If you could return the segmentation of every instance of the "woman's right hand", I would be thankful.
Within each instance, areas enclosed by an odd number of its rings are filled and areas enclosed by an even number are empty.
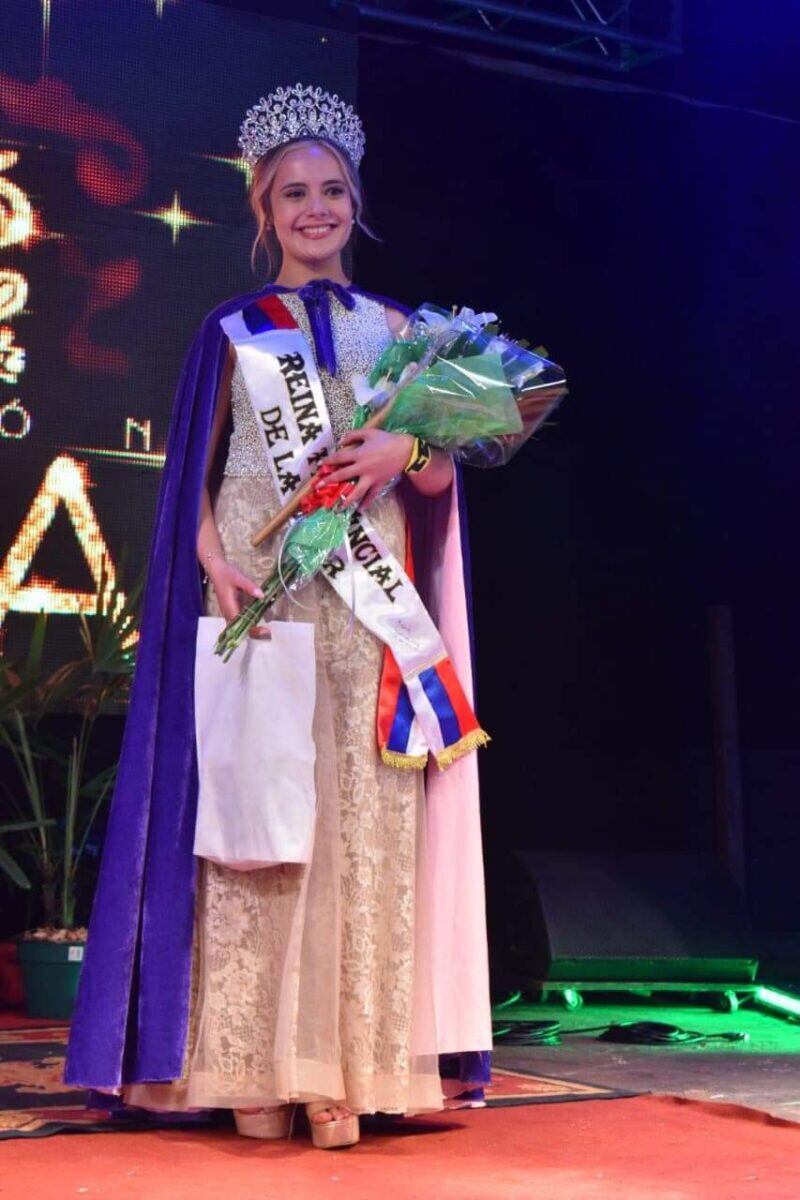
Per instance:
[[[215,592],[222,615],[227,622],[233,620],[252,598],[263,598],[263,592],[259,585],[232,564],[221,558],[214,558],[208,563],[207,574]],[[256,625],[249,631],[249,636],[259,638],[271,638],[268,625]]]

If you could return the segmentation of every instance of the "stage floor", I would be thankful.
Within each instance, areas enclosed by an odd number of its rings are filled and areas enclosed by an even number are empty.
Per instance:
[[[731,1014],[689,1004],[656,1005],[644,1000],[615,1004],[603,1003],[587,994],[583,1009],[572,1012],[550,1004],[516,1005],[505,1013],[517,1019],[558,1020],[565,1031],[619,1022],[661,1021],[706,1033],[741,1031],[749,1035],[748,1043],[716,1041],[695,1045],[659,1047],[626,1045],[598,1041],[596,1034],[565,1036],[562,1046],[512,1047],[497,1041],[494,1060],[501,1068],[555,1075],[563,1079],[589,1080],[594,1084],[628,1092],[666,1094],[692,1099],[738,1104],[788,1120],[800,1122],[800,1023],[745,1006]]]
[[[514,1092],[502,1069],[539,1077],[492,1107],[404,1120],[365,1119],[361,1145],[341,1152],[314,1151],[302,1129],[290,1142],[264,1143],[238,1137],[232,1128],[179,1128],[158,1130],[56,1133],[50,1136],[13,1137],[0,1144],[0,1196],[9,1200],[62,1200],[67,1196],[86,1196],[88,1200],[219,1200],[220,1195],[242,1200],[375,1200],[591,1200],[796,1200],[800,1194],[800,1115],[796,1097],[800,1027],[750,1009],[726,1015],[694,1007],[588,1004],[577,1013],[535,1005],[527,1011],[531,1019],[560,1019],[564,1030],[634,1019],[656,1019],[712,1032],[742,1029],[752,1035],[749,1044],[677,1048],[631,1048],[599,1042],[592,1036],[569,1038],[561,1047],[497,1048],[498,1083]],[[48,1089],[47,1071],[60,1072],[59,1045],[50,1045],[51,1029],[38,1028],[45,1056],[34,1056],[24,1085],[12,1050],[26,1018],[7,1019],[6,1085],[22,1084],[33,1096]],[[625,1092],[648,1091],[659,1094],[624,1096]]]
[[[315,1151],[303,1135],[288,1143],[261,1143],[238,1137],[233,1130],[177,1130],[136,1133],[84,1133],[5,1142],[0,1149],[0,1191],[7,1200],[58,1200],[79,1195],[91,1200],[292,1200],[572,1200],[796,1200],[800,1192],[800,1126],[728,1106],[645,1096],[636,1098],[475,1110],[366,1128],[360,1145],[342,1152]]]

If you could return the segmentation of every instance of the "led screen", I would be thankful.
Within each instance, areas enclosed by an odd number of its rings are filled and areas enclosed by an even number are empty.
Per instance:
[[[253,227],[246,200],[247,177],[235,145],[244,111],[278,84],[315,83],[353,101],[356,73],[356,38],[351,32],[189,0],[1,0],[0,19],[0,633],[7,658],[23,653],[36,611],[50,613],[46,654],[53,664],[73,654],[78,643],[77,614],[95,612],[104,562],[109,586],[129,584],[146,560],[171,405],[183,355],[200,320],[218,302],[266,281],[265,264],[254,275],[249,260]]]

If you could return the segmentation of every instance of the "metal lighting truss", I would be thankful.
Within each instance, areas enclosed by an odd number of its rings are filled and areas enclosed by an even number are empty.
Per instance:
[[[657,59],[681,53],[681,0],[534,0],[530,3],[496,0],[356,0],[363,28],[403,28],[428,35],[435,44],[467,47],[499,57],[542,57],[625,72]]]

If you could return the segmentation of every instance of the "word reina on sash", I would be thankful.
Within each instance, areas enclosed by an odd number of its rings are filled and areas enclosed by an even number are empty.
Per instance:
[[[311,385],[307,365],[302,353],[295,351],[275,356],[303,447],[316,441],[323,432],[323,423]],[[268,408],[257,410],[283,495],[291,494],[300,484],[301,476],[290,469],[296,462],[283,405],[279,403]],[[312,471],[327,455],[327,450],[323,448],[309,455],[305,461]],[[286,443],[290,448],[281,453],[272,453],[282,442]]]

